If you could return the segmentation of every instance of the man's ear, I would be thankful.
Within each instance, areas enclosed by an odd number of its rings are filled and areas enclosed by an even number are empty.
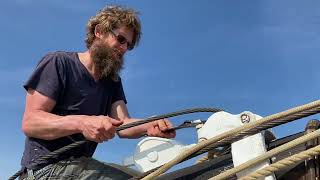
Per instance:
[[[95,30],[94,31],[95,37],[96,37],[100,39],[102,38],[103,34],[103,33],[101,29],[101,25],[99,24],[95,26]]]

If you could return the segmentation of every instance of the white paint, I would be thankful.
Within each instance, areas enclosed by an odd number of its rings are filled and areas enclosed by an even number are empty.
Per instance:
[[[175,140],[153,137],[147,137],[139,142],[133,156],[126,158],[123,164],[126,166],[135,166],[140,172],[145,172],[162,165],[168,162],[176,157],[185,150],[195,145],[193,144],[186,146]],[[206,140],[243,125],[243,124],[252,122],[262,118],[261,116],[260,116],[247,111],[235,115],[225,112],[218,112],[209,117],[205,124],[202,126],[198,125],[198,141]],[[263,154],[266,152],[266,147],[263,132],[245,138],[236,142],[232,143],[232,154],[234,166],[237,166],[247,161]],[[236,174],[238,178],[242,177],[250,173],[269,165],[269,161],[266,161],[252,168],[247,169]],[[276,179],[273,175],[263,178],[266,180],[272,180]]]
[[[139,171],[144,172],[160,166],[168,162],[173,159],[182,152],[186,150],[188,148],[195,145],[196,144],[192,144],[187,146],[182,144],[177,141],[170,139],[161,138],[155,137],[147,137],[139,142],[137,146],[136,150],[133,156],[126,158],[123,163],[126,166],[131,166],[135,165],[135,166]]]

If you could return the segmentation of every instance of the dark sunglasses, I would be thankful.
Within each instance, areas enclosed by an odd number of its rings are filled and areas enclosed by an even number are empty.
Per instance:
[[[112,33],[112,34],[117,40],[120,44],[125,44],[125,43],[127,44],[127,48],[128,50],[132,50],[134,46],[129,42],[128,42],[126,38],[120,34],[117,33],[111,30],[110,32]]]

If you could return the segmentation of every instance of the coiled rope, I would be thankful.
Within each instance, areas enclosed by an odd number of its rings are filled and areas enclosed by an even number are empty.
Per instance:
[[[116,128],[117,132],[133,127],[147,123],[161,119],[168,118],[181,115],[194,113],[203,112],[210,112],[214,113],[216,112],[223,111],[222,109],[214,108],[190,108],[192,109],[187,109],[173,112],[157,116],[155,116],[138,121],[120,126]],[[87,140],[81,140],[68,145],[56,150],[51,152],[46,155],[42,156],[37,159],[33,165],[35,165],[41,161],[52,159],[60,154],[70,150],[83,144],[89,141]],[[14,175],[9,178],[9,180],[13,180],[20,176],[23,172],[23,170],[18,170]]]
[[[273,157],[279,153],[290,149],[298,145],[306,142],[316,138],[320,136],[320,129],[313,132],[307,134],[296,139],[292,141],[282,145],[267,152],[262,155],[248,161],[240,165],[226,171],[212,178],[209,179],[211,180],[221,180],[226,179],[245,169],[260,163],[264,161]]]
[[[206,147],[216,147],[231,141],[235,141],[245,136],[254,134],[262,130],[263,130],[298,119],[312,115],[320,112],[320,102],[319,100],[300,106],[278,113],[265,117],[257,121],[253,122],[247,124],[229,131],[207,140],[200,142],[195,146],[187,150],[159,168],[145,177],[144,176],[143,180],[152,179],[160,175],[169,169],[176,164],[181,162],[191,156],[197,152],[197,154],[202,151],[206,152],[207,151]]]
[[[267,176],[275,172],[280,170],[280,169],[289,167],[297,164],[300,163],[305,160],[311,158],[320,154],[320,145],[319,145],[299,153],[281,160],[269,166],[250,174],[240,179],[241,180],[247,180],[258,179],[258,178]]]

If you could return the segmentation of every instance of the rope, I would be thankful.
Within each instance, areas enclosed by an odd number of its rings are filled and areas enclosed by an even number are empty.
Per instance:
[[[231,152],[231,146],[227,146],[220,149],[215,149],[209,150],[207,154],[204,156],[200,158],[196,161],[196,165],[197,164],[213,159],[220,156],[225,155]]]
[[[207,154],[204,156],[200,158],[196,161],[196,164],[199,164],[207,161],[214,158],[215,157],[216,157],[214,153],[215,152],[209,151],[208,154]]]
[[[204,153],[209,151],[217,147],[225,146],[242,138],[251,135],[255,134],[263,130],[265,130],[279,125],[284,124],[297,119],[301,118],[318,113],[320,112],[320,107],[316,107],[316,108],[306,111],[307,113],[304,112],[293,114],[293,116],[289,116],[275,120],[271,122],[268,122],[265,124],[260,125],[262,126],[258,126],[248,130],[245,130],[235,135],[230,135],[230,136],[216,142],[211,143],[213,144],[208,145],[202,149],[184,159],[183,161],[187,160]],[[264,119],[264,118],[260,120],[258,121],[260,121]]]
[[[147,123],[161,119],[168,118],[181,115],[186,114],[201,112],[211,112],[215,113],[216,112],[223,111],[223,110],[216,108],[193,108],[191,109],[187,109],[174,112],[161,115],[152,117],[138,121],[120,126],[116,128],[117,132],[133,127],[143,124]],[[40,157],[31,165],[35,165],[41,161],[48,160],[55,157],[60,154],[79,146],[85,143],[90,141],[87,140],[82,140],[73,143],[51,152],[46,155]],[[10,177],[9,180],[13,180],[20,176],[23,172],[23,170],[20,170]]]
[[[294,165],[298,164],[303,161],[307,159],[312,158],[320,154],[320,145],[316,146],[307,150],[294,155],[281,160],[269,166],[250,174],[240,179],[241,180],[248,180],[257,179],[261,177],[267,176],[273,173],[282,169],[287,168]]]
[[[263,130],[264,130],[283,124],[299,119],[305,117],[315,114],[320,112],[320,106],[301,112],[295,113],[291,115],[285,116],[287,115],[281,115],[278,113],[281,116],[277,117],[270,117],[275,115],[268,116],[257,121],[260,121],[260,125],[254,127],[250,129],[250,127],[246,128],[246,130],[244,130],[236,135],[229,136],[222,140],[218,142],[208,146],[200,151],[199,151],[198,155],[200,153],[206,152],[214,147],[216,147],[232,143],[243,138],[244,137],[255,134]],[[261,122],[262,120],[266,122]]]
[[[166,171],[176,164],[181,162],[190,156],[210,145],[214,146],[212,145],[217,146],[221,144],[225,144],[227,142],[237,140],[251,133],[253,134],[258,131],[276,126],[285,123],[308,116],[315,114],[320,112],[320,102],[319,100],[307,104],[290,109],[276,114],[271,115],[254,122],[249,123],[240,127],[234,129],[228,132],[223,133],[217,136],[207,140],[200,142],[195,146],[187,150],[179,155],[174,159],[165,164],[155,171],[143,178],[145,180],[149,179],[153,179]]]
[[[252,166],[260,163],[273,157],[279,153],[285,151],[294,147],[298,145],[306,142],[316,138],[320,136],[320,129],[313,132],[307,134],[292,141],[282,145],[269,151],[262,155],[248,161],[240,165],[226,171],[210,179],[211,180],[221,180],[226,179],[234,175],[239,172],[248,168]]]

